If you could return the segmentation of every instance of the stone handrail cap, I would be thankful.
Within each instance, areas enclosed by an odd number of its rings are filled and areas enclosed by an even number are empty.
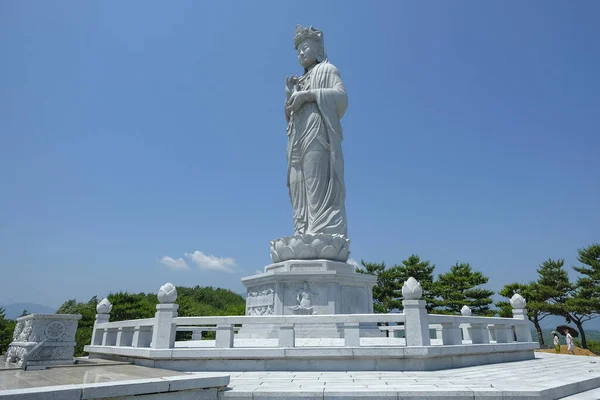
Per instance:
[[[174,303],[177,297],[177,292],[176,288],[172,283],[168,282],[160,287],[157,295],[158,299],[161,304],[170,303]]]
[[[402,288],[402,294],[405,300],[416,300],[421,298],[422,294],[422,288],[419,282],[413,277],[409,277],[407,281],[404,284]]]
[[[511,297],[510,302],[511,306],[515,309],[524,309],[526,305],[526,301],[520,294],[516,293]]]
[[[98,304],[96,308],[97,313],[100,314],[109,314],[112,309],[112,305],[108,299],[104,297]]]

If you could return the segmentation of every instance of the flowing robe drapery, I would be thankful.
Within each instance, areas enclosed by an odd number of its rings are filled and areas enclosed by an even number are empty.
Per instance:
[[[345,204],[344,165],[341,144],[343,136],[340,121],[346,110],[347,104],[347,95],[337,68],[325,60],[318,64],[304,75],[300,80],[300,90],[308,90],[313,93],[316,101],[306,103],[298,110],[292,113],[288,126],[288,147],[287,151],[288,169],[288,188],[294,212],[294,226],[295,234],[311,233],[340,234],[347,237],[347,226]]]

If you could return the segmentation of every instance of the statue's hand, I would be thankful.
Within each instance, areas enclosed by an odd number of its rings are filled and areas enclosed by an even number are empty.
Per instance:
[[[291,96],[287,104],[286,111],[290,112],[294,112],[300,109],[305,103],[309,102],[314,101],[313,94],[308,91],[295,91]]]
[[[294,91],[294,88],[298,81],[298,77],[293,75],[291,75],[286,77],[286,98],[287,96],[288,100]]]

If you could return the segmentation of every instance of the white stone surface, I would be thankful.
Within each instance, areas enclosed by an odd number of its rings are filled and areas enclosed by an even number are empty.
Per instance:
[[[276,315],[364,314],[373,312],[372,289],[376,282],[376,277],[355,272],[351,264],[326,260],[289,260],[265,266],[265,273],[242,278],[242,282],[247,289],[246,306],[246,313],[253,316]],[[342,337],[343,333],[341,327],[330,324],[326,324],[311,326],[307,331],[297,326],[296,337]],[[266,321],[262,326],[243,326],[239,333],[241,337],[268,338],[277,337],[279,333],[277,326],[269,326]],[[368,329],[364,326],[363,334],[382,335],[374,326]]]
[[[109,399],[122,400],[129,399],[136,400],[145,399],[150,400],[173,399],[217,399],[217,392],[229,384],[229,375],[221,373],[197,373],[193,374],[112,363],[90,364],[48,369],[40,371],[0,370],[0,400],[54,400]]]
[[[526,301],[520,294],[516,293],[511,297],[510,302],[512,308],[517,309],[524,309],[526,306]]]
[[[177,293],[176,288],[172,283],[169,282],[161,286],[157,294],[157,297],[160,303],[174,303],[177,297]]]
[[[409,279],[403,284],[402,291],[403,298],[406,300],[416,300],[421,298],[422,294],[422,288],[419,282],[413,277],[409,277]]]
[[[328,62],[325,52],[322,32],[311,27],[303,28],[297,25],[294,38],[294,45],[298,52],[298,59],[305,72],[302,76],[287,76],[286,81],[286,94],[285,113],[288,124],[287,131],[288,137],[287,156],[288,164],[287,183],[294,214],[294,234],[322,234],[347,236],[347,226],[345,204],[344,164],[341,144],[343,136],[340,121],[345,112],[347,104],[347,95],[337,68]]]
[[[349,250],[350,242],[345,236],[337,234],[330,234],[320,233],[316,234],[304,233],[298,233],[292,236],[288,236],[271,241],[271,246],[270,250],[271,258],[274,263],[290,260],[311,260],[324,259],[334,261],[347,262],[350,252]]]
[[[156,310],[154,321],[154,327],[152,333],[152,338],[151,347],[158,349],[171,348],[174,346],[176,331],[176,325],[172,324],[173,318],[178,316],[178,305],[171,303],[161,303],[156,306],[157,312]]]
[[[406,320],[405,325],[405,329],[407,346],[430,346],[430,336],[428,318],[426,307],[426,302],[423,300],[411,300],[407,299],[403,301],[404,312]]]
[[[408,371],[404,372],[386,371],[375,371],[303,372],[281,371],[231,372],[230,389],[218,394],[221,399],[256,399],[268,393],[280,393],[280,398],[287,399],[360,398],[441,399],[549,399],[566,397],[568,399],[598,399],[600,383],[600,363],[595,362],[598,358],[538,353],[535,360],[519,361],[509,363],[460,368],[442,371]]]
[[[109,314],[112,309],[112,305],[108,299],[104,297],[98,304],[96,308],[98,314]]]
[[[19,317],[13,334],[13,340],[9,346],[5,360],[24,367],[63,364],[73,363],[73,355],[75,343],[75,333],[77,329],[78,321],[82,316],[78,314],[73,315],[67,314],[30,314],[26,316]]]

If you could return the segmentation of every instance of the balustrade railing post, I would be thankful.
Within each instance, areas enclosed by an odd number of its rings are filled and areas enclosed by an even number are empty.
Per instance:
[[[278,347],[295,347],[295,335],[294,324],[284,324],[279,326],[278,339]]]
[[[443,345],[458,345],[462,344],[462,340],[459,325],[457,322],[450,322],[446,323],[441,323],[442,327],[442,341]]]
[[[177,293],[175,287],[171,283],[167,283],[160,288],[157,296],[159,301],[156,307],[152,337],[151,348],[156,349],[168,349],[174,347],[176,332],[176,326],[173,322],[173,318],[178,317],[178,305],[174,303],[177,297]]]
[[[202,330],[194,330],[192,333],[192,340],[202,340],[202,336],[203,332]]]
[[[117,332],[116,339],[116,346],[118,347],[122,347],[123,345],[124,332],[122,327],[119,327]]]
[[[140,336],[141,330],[140,326],[135,326],[134,328],[132,342],[132,347],[137,348],[137,347],[141,347],[140,344]]]
[[[220,348],[232,348],[234,343],[234,328],[232,324],[217,324],[216,329],[216,336],[215,347]]]
[[[485,344],[489,343],[489,334],[487,330],[487,324],[481,323],[472,323],[471,326],[471,339],[473,344]]]
[[[106,330],[100,331],[97,327],[98,324],[105,323],[109,322],[110,314],[111,308],[112,310],[112,305],[108,299],[104,298],[103,300],[99,302],[96,308],[97,312],[93,330],[91,344],[94,345],[104,345],[106,339],[105,334]]]
[[[496,326],[493,324],[487,324],[488,333],[489,337],[489,342],[493,341],[497,341],[496,336]]]
[[[344,342],[346,347],[360,347],[360,334],[359,323],[350,323],[346,322],[344,325]]]
[[[426,302],[420,299],[422,295],[422,289],[419,282],[411,276],[404,284],[402,288],[404,313],[405,317],[405,334],[407,346],[430,346],[430,336],[429,331],[428,316],[426,308]]]
[[[495,324],[494,329],[495,333],[495,337],[496,343],[508,343],[509,341],[506,326],[505,324]]]
[[[526,305],[526,301],[520,294],[516,293],[510,298],[510,303],[513,308],[513,318],[521,320],[519,324],[515,324],[515,329],[518,342],[532,342],[532,336],[527,315]]]

